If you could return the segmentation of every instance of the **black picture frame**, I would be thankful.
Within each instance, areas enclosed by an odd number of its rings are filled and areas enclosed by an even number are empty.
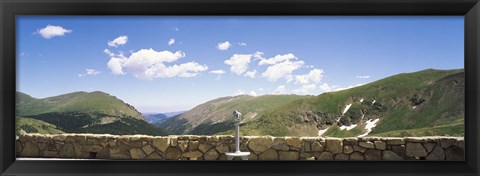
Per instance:
[[[103,0],[0,0],[0,35],[0,46],[0,86],[0,172],[2,176],[13,175],[320,175],[324,176],[336,175],[453,175],[474,176],[479,175],[480,138],[479,131],[480,124],[478,119],[479,111],[479,104],[480,15],[480,5],[478,0]],[[421,15],[460,15],[465,17],[465,73],[466,81],[465,142],[465,161],[431,161],[427,162],[417,161],[248,161],[111,161],[28,161],[15,159],[15,94],[16,88],[15,31],[15,19],[16,15]]]

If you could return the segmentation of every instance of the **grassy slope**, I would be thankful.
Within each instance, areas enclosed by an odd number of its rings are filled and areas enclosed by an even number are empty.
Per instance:
[[[189,111],[186,112],[179,116],[170,118],[159,126],[162,127],[167,127],[172,133],[181,134],[213,134],[228,130],[232,128],[232,112],[235,110],[241,111],[246,121],[250,121],[270,112],[274,109],[299,99],[305,98],[305,96],[291,95],[265,95],[256,97],[244,95],[240,96],[234,97],[226,97],[213,100],[198,106]],[[255,117],[252,116],[256,113]]]
[[[463,69],[455,70],[437,70],[429,69],[423,71],[405,74],[401,74],[390,77],[358,87],[342,91],[325,93],[315,97],[296,101],[277,109],[273,112],[245,125],[246,134],[272,135],[277,136],[290,135],[292,130],[288,128],[299,124],[310,123],[313,121],[306,122],[299,117],[301,112],[321,114],[320,120],[328,121],[335,117],[339,117],[346,104],[354,102],[361,98],[366,99],[361,106],[374,100],[380,105],[386,108],[386,112],[381,112],[380,117],[382,119],[377,127],[373,129],[372,134],[384,133],[388,131],[421,128],[431,125],[437,126],[457,122],[463,118],[463,104],[464,96],[462,90],[465,88],[460,86],[456,90],[450,89],[451,83],[449,80],[437,81],[447,76],[457,73],[462,74]],[[432,98],[417,109],[413,111],[408,102],[395,103],[393,99],[404,100],[408,97],[413,97],[416,94]],[[363,130],[359,127],[353,131],[345,132],[340,132],[338,126],[336,131],[334,123],[333,128],[324,133],[328,136],[336,136],[341,137],[358,135]],[[359,112],[360,107],[355,108],[355,103],[348,112]],[[314,136],[317,134],[309,133],[304,135]],[[365,120],[372,118],[367,116]],[[433,95],[422,95],[427,93]],[[461,131],[460,128],[455,131]]]
[[[126,104],[122,101],[111,95],[101,92],[93,92],[89,93],[85,92],[76,92],[42,99],[37,99],[23,103],[17,105],[17,115],[33,115],[52,112],[96,112],[110,115],[115,116],[129,116],[134,118],[143,120],[143,116],[136,110],[132,107]]]
[[[28,133],[32,133],[49,134],[60,134],[65,132],[59,129],[54,125],[40,120],[29,118],[17,116],[16,119],[16,131],[17,135],[21,128],[21,130],[23,130]]]

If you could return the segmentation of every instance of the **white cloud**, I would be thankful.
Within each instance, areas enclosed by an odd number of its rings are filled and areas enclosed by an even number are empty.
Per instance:
[[[293,59],[297,59],[294,54],[290,53],[283,55],[277,55],[274,57],[267,59],[261,58],[261,61],[257,64],[260,65],[273,65],[277,63]],[[260,56],[264,54],[263,53],[259,53]]]
[[[215,70],[208,72],[212,74],[216,74],[220,75],[225,74],[225,71],[221,70]]]
[[[259,59],[262,60],[266,58],[263,58],[264,53],[259,51],[256,51],[253,55],[253,56],[255,59]]]
[[[364,85],[365,84],[359,84],[355,85],[342,88],[337,88],[333,91],[338,91],[345,90],[356,87]]]
[[[224,61],[224,63],[231,66],[230,69],[230,71],[238,75],[240,75],[245,72],[248,68],[248,64],[249,64],[252,57],[252,55],[250,54],[235,54],[229,59]]]
[[[243,42],[239,42],[238,45],[243,46],[247,46],[247,44]]]
[[[71,30],[63,28],[65,27],[59,26],[47,25],[46,27],[41,29],[37,31],[43,38],[48,39],[59,36],[63,36],[67,33],[71,33],[73,31]]]
[[[368,75],[359,75],[361,76],[356,76],[356,78],[363,79],[367,79],[371,77]]]
[[[250,91],[249,95],[252,96],[257,96],[257,93],[254,91]]]
[[[281,85],[277,87],[272,93],[273,94],[285,94],[287,92],[285,86],[286,85]]]
[[[128,40],[128,36],[123,35],[121,36],[120,36],[111,41],[108,41],[108,45],[111,47],[117,47],[121,45],[125,45],[126,44]]]
[[[205,71],[209,68],[205,65],[201,65],[195,62],[191,62],[183,63],[178,65],[166,66],[164,62],[172,62],[176,61],[181,58],[185,57],[185,53],[178,51],[174,53],[169,51],[156,51],[150,48],[151,49],[142,49],[138,51],[131,54],[128,58],[122,57],[111,57],[111,58],[107,65],[111,70],[113,74],[124,74],[128,73],[139,79],[147,80],[151,80],[155,78],[185,77],[185,78],[198,76],[199,72]]]
[[[112,53],[109,49],[104,49],[104,51],[103,52],[111,57],[115,56],[114,55],[114,53]]]
[[[307,85],[302,85],[302,87],[295,89],[292,91],[296,94],[312,94],[314,90],[315,91],[317,86],[314,84],[305,84]]]
[[[222,43],[218,43],[217,48],[218,49],[223,51],[228,50],[231,46],[231,45],[229,41],[226,41]]]
[[[313,83],[316,84],[320,83],[321,80],[324,76],[324,71],[321,69],[312,69],[308,74],[302,75],[297,75],[295,78],[295,84],[303,84],[301,85],[309,84]]]
[[[82,77],[91,75],[91,76],[100,74],[102,72],[98,71],[97,71],[93,69],[86,69],[84,74],[78,74],[78,77]]]
[[[287,79],[287,82],[289,82],[293,79],[292,72],[297,69],[301,68],[304,63],[303,61],[294,61],[286,60],[284,61],[268,67],[264,73],[262,73],[262,77],[266,78],[270,81],[276,81],[279,79],[283,78]]]
[[[320,90],[325,91],[323,92],[328,92],[332,90],[334,88],[338,86],[330,86],[326,83],[324,83],[319,86]]]
[[[169,39],[168,44],[168,46],[170,46],[174,44],[175,43],[175,39],[174,38],[170,38],[172,39]]]
[[[255,70],[251,71],[247,71],[244,75],[244,76],[252,78],[255,78],[256,76],[257,71]]]
[[[236,90],[238,91],[235,91],[233,95],[236,96],[240,95],[244,95],[246,93],[240,89]]]

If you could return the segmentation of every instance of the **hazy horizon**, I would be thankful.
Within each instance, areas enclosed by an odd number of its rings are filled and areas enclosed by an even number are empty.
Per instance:
[[[317,17],[179,17],[103,17],[19,16],[17,20],[17,91],[26,93],[36,98],[43,98],[78,91],[103,91],[115,96],[132,105],[141,112],[172,112],[188,110],[211,99],[242,94],[252,95],[281,94],[317,95],[322,93],[365,84],[400,73],[414,72],[430,68],[439,69],[453,69],[464,68],[463,16],[399,17],[390,16],[376,17],[321,16]]]

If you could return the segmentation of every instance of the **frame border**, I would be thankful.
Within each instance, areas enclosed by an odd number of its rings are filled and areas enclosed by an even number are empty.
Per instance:
[[[0,111],[0,175],[136,175],[279,175],[435,175],[455,175],[474,176],[479,175],[480,142],[478,128],[480,124],[478,119],[480,98],[479,94],[480,24],[480,5],[479,0],[324,0],[228,0],[153,0],[105,0],[101,1],[85,0],[0,0]],[[466,150],[465,161],[441,161],[435,162],[407,161],[291,161],[134,161],[35,161],[15,160],[15,137],[14,131],[15,119],[11,118],[15,115],[16,68],[15,49],[15,19],[17,15],[171,15],[281,15],[291,15],[295,16],[304,15],[463,15],[465,20],[465,61],[466,93],[465,140]]]

